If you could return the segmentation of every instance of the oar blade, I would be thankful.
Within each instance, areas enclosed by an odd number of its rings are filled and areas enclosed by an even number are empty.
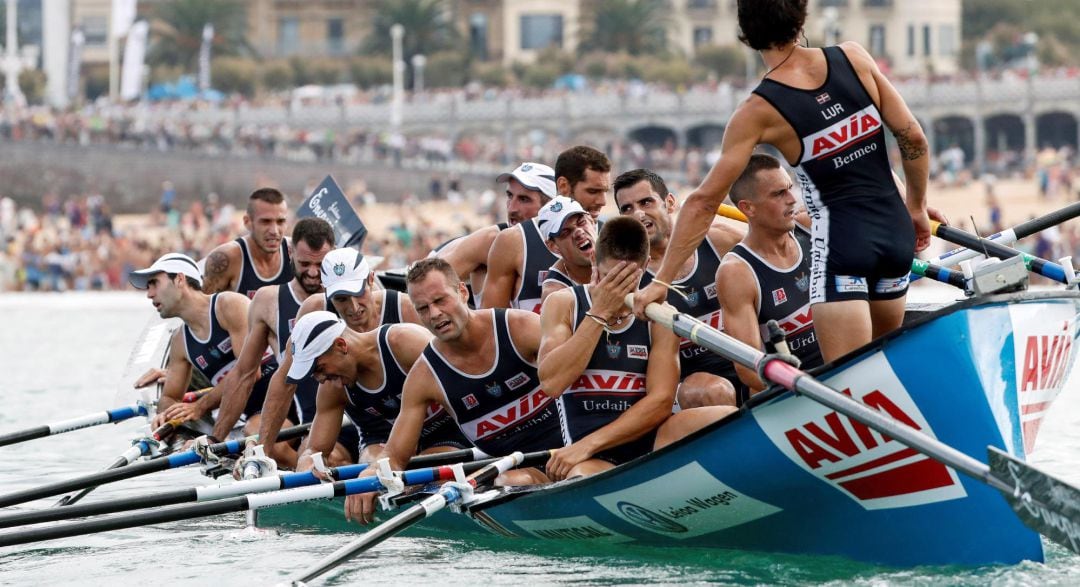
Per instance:
[[[1080,489],[1044,473],[1024,462],[994,447],[988,447],[988,457],[991,473],[997,479],[1010,487],[1011,491],[1001,491],[1016,514],[1027,526],[1075,553],[1080,554]]]

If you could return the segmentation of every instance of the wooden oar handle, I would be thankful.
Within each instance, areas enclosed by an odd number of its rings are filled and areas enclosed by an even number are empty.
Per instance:
[[[661,304],[655,303],[650,303],[646,308],[645,313],[648,318],[670,329],[673,327],[675,315],[678,313],[677,309],[666,303]],[[632,309],[634,305],[634,293],[628,293],[625,298],[624,303]]]

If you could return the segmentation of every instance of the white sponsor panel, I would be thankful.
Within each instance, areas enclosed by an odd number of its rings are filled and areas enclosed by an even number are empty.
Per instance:
[[[609,543],[618,543],[631,541],[631,538],[608,528],[596,522],[587,516],[575,516],[571,517],[533,520],[512,520],[515,524],[534,536],[545,539],[566,540],[582,540],[597,541]]]
[[[1057,303],[1010,304],[1009,310],[1013,331],[1017,399],[1025,454],[1029,454],[1033,449],[1043,417],[1059,393],[1071,367],[1075,349],[1073,343],[1076,336],[1076,310],[1072,304]]]
[[[954,470],[808,398],[795,396],[754,411],[754,417],[770,440],[795,464],[847,495],[868,510],[897,508],[921,505],[965,497],[966,493]],[[858,401],[918,430],[932,438],[936,437],[931,427],[897,376],[883,353],[877,352],[823,382]]]
[[[881,130],[882,126],[881,116],[874,105],[870,105],[840,120],[828,127],[803,138],[804,160],[815,160],[844,150],[862,141]]]
[[[695,461],[680,468],[649,481],[612,493],[596,496],[595,500],[615,515],[643,529],[680,540],[691,538],[733,527],[777,513],[782,509],[743,494],[724,484]]]

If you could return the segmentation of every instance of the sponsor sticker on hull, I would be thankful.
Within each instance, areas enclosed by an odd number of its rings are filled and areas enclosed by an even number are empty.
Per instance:
[[[795,464],[843,493],[868,510],[908,507],[962,498],[967,495],[955,471],[904,445],[805,397],[791,397],[754,413],[755,418],[770,440]],[[884,354],[879,351],[824,382],[858,401],[932,438],[936,437],[930,425],[896,375]]]
[[[733,527],[777,513],[780,508],[742,494],[718,480],[696,461],[651,480],[613,493],[596,496],[594,500],[618,517],[645,530],[680,540],[696,537]]]
[[[608,528],[596,522],[587,516],[575,516],[571,517],[534,520],[513,520],[513,523],[535,537],[545,539],[571,541],[596,541],[608,543],[619,543],[631,541],[631,538]]]
[[[1073,341],[1076,337],[1075,310],[1071,304],[1015,304],[1008,307],[1013,328],[1017,399],[1025,454],[1031,454],[1041,423],[1050,406],[1060,392],[1072,361],[1073,351]]]

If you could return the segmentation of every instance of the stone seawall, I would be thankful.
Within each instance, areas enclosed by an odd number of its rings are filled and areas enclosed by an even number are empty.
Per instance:
[[[242,206],[253,188],[269,185],[277,187],[291,196],[297,196],[308,183],[318,182],[329,172],[345,190],[362,180],[381,202],[395,202],[410,191],[422,199],[428,197],[432,177],[440,178],[445,191],[450,172],[439,169],[396,169],[389,165],[357,165],[333,162],[302,162],[268,158],[214,157],[195,153],[142,150],[105,145],[76,146],[51,143],[1,141],[0,146],[0,195],[13,197],[20,205],[40,206],[41,195],[51,192],[62,198],[74,194],[96,191],[105,195],[114,213],[144,213],[158,205],[163,181],[170,180],[175,186],[180,207],[213,191],[218,193],[222,201]],[[461,189],[495,189],[494,177],[466,173],[460,175]]]

